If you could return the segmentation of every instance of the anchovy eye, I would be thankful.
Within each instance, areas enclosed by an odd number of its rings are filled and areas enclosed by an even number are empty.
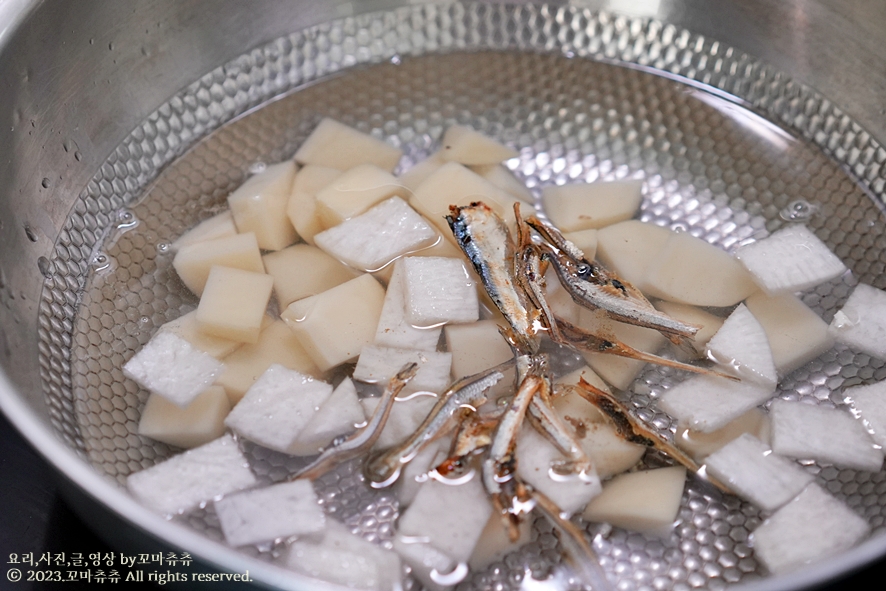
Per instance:
[[[577,265],[576,271],[579,277],[583,279],[588,279],[593,273],[593,266],[587,263],[581,263]]]

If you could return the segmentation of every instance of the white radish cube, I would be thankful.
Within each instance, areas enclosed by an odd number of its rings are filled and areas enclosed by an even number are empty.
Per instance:
[[[517,472],[521,479],[551,499],[563,513],[570,515],[581,509],[594,497],[600,493],[601,487],[599,478],[595,469],[586,474],[562,476],[556,474],[556,464],[568,461],[566,457],[551,443],[531,426],[525,425],[518,436],[516,448]]]
[[[233,236],[238,233],[231,210],[226,210],[209,218],[204,220],[183,234],[171,244],[172,251],[177,251],[185,246],[203,241]]]
[[[357,362],[353,375],[354,380],[371,383],[387,384],[407,363],[414,362],[418,364],[418,372],[406,385],[403,390],[404,394],[422,391],[427,392],[442,393],[450,383],[451,353],[389,348],[370,345],[363,348]]]
[[[122,369],[125,376],[136,381],[141,386],[161,396],[181,407],[187,406],[201,393],[214,382],[216,378],[222,371],[222,363],[207,353],[197,349],[185,340],[169,331],[160,331],[154,335],[148,343],[128,361],[124,365]]]
[[[523,181],[516,177],[512,171],[502,164],[470,165],[471,170],[512,196],[528,204],[533,205],[535,200],[532,194]]]
[[[494,513],[490,517],[477,543],[468,563],[471,571],[476,572],[483,570],[493,563],[500,561],[507,555],[530,542],[532,538],[532,519],[527,517],[518,524],[518,537],[516,541],[511,541],[500,515]]]
[[[408,257],[403,260],[403,287],[405,295],[406,320],[415,327],[431,327],[446,323],[465,323],[477,321],[479,317],[479,301],[475,284],[461,260],[442,257]]]
[[[589,503],[582,515],[584,519],[593,522],[605,522],[624,529],[658,535],[665,535],[671,530],[679,510],[686,478],[686,469],[681,466],[669,467],[621,474],[604,483],[602,492]]]
[[[196,312],[196,318],[199,329],[204,333],[232,340],[250,343],[257,342],[262,324],[273,287],[273,278],[266,274],[219,266],[214,266],[211,271]]]
[[[415,327],[406,320],[406,298],[403,281],[403,259],[398,259],[391,267],[393,272],[388,283],[383,306],[375,336],[375,344],[380,346],[429,351],[435,351],[439,340],[441,329],[435,328],[424,329]]]
[[[778,377],[766,333],[760,323],[745,305],[741,304],[734,310],[707,344],[708,357],[717,362],[719,366],[735,374],[743,380],[755,382],[774,390]]]
[[[422,539],[408,536],[396,536],[393,542],[393,549],[410,567],[412,576],[416,577],[427,591],[441,591],[452,587],[455,583],[464,578],[464,571],[465,565],[459,565],[453,558]],[[448,577],[452,577],[452,583],[446,585]]]
[[[829,333],[827,324],[797,297],[789,293],[773,296],[758,292],[747,299],[745,303],[748,309],[761,324],[766,334],[777,371],[784,375],[818,357],[833,346],[834,339]]]
[[[131,474],[127,479],[127,487],[136,499],[151,509],[165,515],[184,513],[215,497],[255,486],[258,482],[249,467],[248,462],[231,435],[224,435],[218,439],[199,447],[172,457],[147,469]]]
[[[467,165],[495,164],[519,156],[518,152],[479,132],[463,125],[451,125],[443,135],[440,153],[444,159]]]
[[[379,139],[329,118],[324,118],[305,141],[295,154],[294,159],[299,163],[320,165],[341,170],[346,170],[362,164],[373,164],[389,172],[395,168],[402,154],[401,150]]]
[[[642,289],[646,295],[670,301],[701,306],[711,306],[720,307],[731,306],[743,300],[758,289],[751,275],[733,256],[703,240],[685,232],[672,233],[664,245],[648,266]]]
[[[296,241],[297,234],[286,212],[297,167],[292,160],[268,166],[263,172],[249,178],[227,198],[239,233],[254,232],[260,248],[267,250],[280,250]]]
[[[868,385],[849,388],[843,392],[845,399],[863,421],[875,443],[886,449],[886,381]]]
[[[336,258],[351,266],[364,271],[375,271],[383,267],[402,255],[430,246],[437,240],[437,232],[419,215],[399,197],[394,197],[381,203],[364,213],[316,235],[315,244]]]
[[[414,500],[400,517],[398,533],[402,536],[413,536],[425,538],[428,543],[449,556],[457,562],[467,562],[492,512],[492,507],[479,478],[471,478],[466,482],[456,485],[441,483],[435,480],[430,480],[422,485]]]
[[[162,325],[158,330],[171,332],[184,339],[196,348],[209,354],[218,359],[223,359],[243,345],[244,343],[203,333],[199,328],[196,317],[196,309]]]
[[[293,302],[281,315],[293,331],[311,358],[323,372],[341,364],[356,358],[364,346],[372,343],[381,313],[385,295],[384,290],[371,275],[366,274],[317,295]]]
[[[723,326],[724,318],[717,316],[691,305],[664,301],[659,301],[654,305],[658,310],[680,321],[701,327],[697,333],[688,340],[698,353],[703,353],[709,340]]]
[[[236,404],[261,375],[274,363],[304,374],[318,376],[321,372],[307,353],[294,333],[285,322],[266,316],[264,324],[257,343],[245,345],[224,359],[224,370],[215,383],[224,387],[232,404]]]
[[[825,408],[799,402],[776,400],[769,406],[772,425],[771,443],[774,452],[791,458],[820,461],[840,467],[879,472],[883,462],[883,450],[876,446],[862,423],[843,410]]]
[[[499,325],[490,319],[473,323],[446,325],[443,329],[448,349],[452,356],[452,378],[457,379],[475,374],[505,362],[513,358],[513,353],[499,331]],[[510,369],[502,372],[506,376],[490,389],[491,396],[513,392],[514,384],[514,372]]]
[[[626,220],[597,230],[597,248],[596,257],[604,266],[618,274],[621,278],[629,282],[642,291],[645,289],[646,277],[651,264],[657,257],[670,237],[674,232],[668,228],[637,220]]]
[[[709,433],[723,427],[746,412],[770,399],[775,391],[774,385],[768,386],[748,380],[737,382],[721,377],[700,375],[688,379],[666,391],[660,400],[659,407],[693,430]]]
[[[710,432],[706,433],[692,429],[682,424],[678,424],[674,439],[676,446],[683,450],[700,464],[705,458],[742,434],[748,434],[769,445],[771,431],[768,413],[755,407],[720,428]]]
[[[442,437],[425,444],[411,460],[401,468],[401,472],[396,482],[397,494],[401,510],[410,504],[414,499],[423,484],[430,478],[429,473],[441,462],[447,457],[451,444],[451,437]],[[396,406],[403,406],[399,401]]]
[[[268,274],[274,278],[274,291],[278,304],[282,308],[297,300],[323,292],[356,277],[356,272],[318,248],[307,244],[295,244],[285,249],[267,254],[262,257]]]
[[[598,242],[597,237],[598,230],[594,229],[588,229],[565,233],[564,237],[580,250],[581,250],[586,260],[591,261],[595,260]]]
[[[320,407],[309,423],[300,433],[296,441],[291,448],[299,455],[310,455],[318,453],[328,446],[336,437],[353,432],[366,418],[355,387],[350,378],[345,378]]]
[[[635,466],[642,458],[647,450],[646,446],[628,442],[608,423],[585,422],[581,424],[569,424],[574,430],[575,438],[585,453],[590,459],[599,478],[604,479],[623,472]]]
[[[542,200],[545,211],[554,225],[564,232],[571,232],[588,229],[597,229],[632,218],[638,212],[642,197],[643,180],[622,180],[620,181],[585,183],[580,182],[566,185],[544,187],[542,194]]]
[[[278,365],[272,365],[260,377],[228,415],[225,424],[241,436],[265,447],[289,454],[299,435],[332,392],[332,385]]]
[[[271,541],[280,538],[317,532],[323,529],[326,521],[311,482],[307,480],[298,480],[291,482],[286,482],[259,489],[246,491],[228,495],[213,504],[227,543],[232,546],[242,546]]]
[[[608,393],[611,393],[608,385],[588,366],[583,366],[556,379],[555,385],[561,384],[565,386],[577,385],[581,379],[593,386]]]
[[[582,434],[592,423],[601,423],[607,420],[604,414],[579,393],[577,389],[570,389],[552,399],[552,405],[560,417],[578,433]],[[585,374],[594,372],[587,368]],[[604,384],[605,392],[609,388]]]
[[[298,235],[309,244],[314,245],[314,236],[325,229],[320,220],[317,210],[316,193],[328,185],[340,175],[343,171],[333,168],[309,164],[297,172],[289,199],[286,212]]]
[[[260,273],[264,273],[264,268],[258,243],[254,233],[250,232],[216,239],[201,241],[181,247],[173,260],[173,266],[181,279],[191,292],[198,296],[202,295],[207,280],[213,266],[222,266]]]
[[[795,497],[814,479],[813,475],[802,468],[796,463],[772,452],[768,446],[749,434],[743,434],[708,456],[705,462],[707,473],[729,487],[733,492],[766,511],[774,511]]]
[[[752,533],[751,541],[755,555],[772,573],[782,574],[839,554],[851,548],[866,536],[870,528],[867,522],[842,502],[832,496],[816,484],[811,484],[793,500],[770,517]]]
[[[759,241],[743,246],[736,251],[736,256],[754,277],[759,286],[770,295],[789,292],[803,291],[840,276],[847,270],[845,266],[814,233],[805,226],[799,225],[790,225]]]
[[[606,382],[616,388],[622,390],[627,389],[646,364],[644,361],[607,354],[582,352],[582,354],[589,366]],[[613,322],[608,325],[612,337],[638,350],[650,353],[655,353],[665,345],[666,339],[656,330]],[[582,314],[584,318],[592,317],[593,313],[587,315],[583,309]]]
[[[185,448],[193,448],[209,442],[223,435],[225,431],[224,420],[231,409],[231,405],[223,388],[219,386],[210,386],[194,399],[190,404],[183,408],[154,393],[150,395],[141,413],[138,429],[138,434],[172,445]]]
[[[398,181],[413,193],[427,177],[447,162],[439,152],[435,152],[423,160],[416,163],[407,170],[398,176]]]
[[[886,359],[886,292],[864,284],[858,284],[841,310],[836,313],[830,325],[829,330],[836,340],[858,350],[880,359]]]
[[[316,194],[317,212],[324,227],[328,228],[363,213],[375,205],[393,196],[407,197],[408,192],[393,174],[370,164],[363,164],[346,171]]]
[[[417,395],[412,397],[403,399],[396,399],[380,436],[374,447],[378,449],[385,449],[400,443],[413,434],[429,414],[437,401],[437,396]],[[365,416],[371,417],[378,405],[380,399],[376,397],[361,398]]]

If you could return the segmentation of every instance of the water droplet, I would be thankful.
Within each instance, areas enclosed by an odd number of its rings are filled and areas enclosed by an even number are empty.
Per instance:
[[[818,206],[801,199],[790,202],[779,214],[784,221],[807,221],[817,212]]]
[[[108,45],[108,49],[109,51],[113,51],[113,43],[109,43]]]
[[[166,242],[157,244],[157,249],[158,253],[163,254],[170,252],[171,248],[172,248],[170,243],[164,243]]]
[[[250,165],[248,169],[249,174],[254,175],[259,174],[263,172],[267,169],[267,164],[263,162],[259,161]]]
[[[49,178],[43,178],[41,182],[42,187],[44,188],[48,188],[51,186],[51,182]]]
[[[37,242],[38,238],[36,234],[32,228],[28,225],[27,224],[24,226],[24,230],[28,238],[31,242]]]
[[[48,279],[52,277],[51,268],[51,264],[49,260],[44,256],[40,256],[37,261],[38,268],[43,276]]]
[[[92,38],[89,39],[89,44],[92,45],[94,44],[95,40]]]
[[[146,316],[141,316],[139,319],[139,323],[143,324],[147,324],[148,323],[150,319]]]
[[[78,161],[78,162],[82,160],[82,155],[80,151],[75,151],[75,152],[74,156],[76,161]]]
[[[390,58],[390,62],[395,65],[400,65],[401,63],[401,59],[399,55],[396,54]]]
[[[120,210],[117,214],[118,223],[117,228],[121,230],[128,230],[138,225],[138,219],[130,210]]]

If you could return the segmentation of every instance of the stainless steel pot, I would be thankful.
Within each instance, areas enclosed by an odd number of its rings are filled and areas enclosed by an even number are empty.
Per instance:
[[[38,337],[39,320],[53,317],[40,307],[52,305],[42,296],[55,265],[60,263],[55,249],[77,199],[112,159],[118,147],[165,103],[201,78],[253,48],[321,23],[412,6],[416,2],[237,2],[224,0],[185,3],[159,0],[145,3],[55,2],[12,1],[0,4],[0,79],[6,82],[0,101],[0,162],[0,328],[0,407],[21,432],[70,482],[71,498],[87,518],[124,546],[164,543],[187,550],[213,567],[231,572],[249,571],[256,582],[281,588],[319,588],[325,586],[225,547],[179,524],[165,521],[141,507],[76,451],[77,428],[63,420],[71,359],[64,359],[71,343]],[[872,3],[827,1],[770,3],[762,0],[737,0],[713,4],[697,0],[576,1],[551,3],[553,11],[609,11],[636,19],[649,17],[749,54],[747,64],[769,63],[766,79],[804,97],[819,93],[831,102],[816,103],[837,118],[841,133],[854,136],[850,146],[868,146],[873,153],[853,171],[872,193],[883,191],[886,130],[886,48],[879,42],[886,19],[886,8]],[[846,554],[789,576],[747,584],[750,589],[801,588],[842,573],[886,552],[886,539],[878,535]],[[117,208],[133,199],[158,170],[147,169],[118,175],[121,180],[109,190],[120,199]],[[210,114],[196,129],[203,134],[261,102],[264,96],[246,96],[231,110]],[[155,168],[164,166],[186,148],[184,141],[153,153]],[[780,124],[804,129],[803,112],[772,109],[783,116]],[[88,273],[88,257],[82,256],[65,274],[69,282]],[[810,137],[826,151],[843,159],[841,142]],[[671,72],[705,82],[703,67]],[[90,253],[103,237],[96,232],[78,245]],[[629,51],[594,57],[630,62]],[[65,335],[65,326],[51,327],[52,334]],[[292,84],[283,80],[278,91],[288,91]],[[73,314],[62,310],[54,317],[71,318]],[[547,50],[568,51],[555,45]]]

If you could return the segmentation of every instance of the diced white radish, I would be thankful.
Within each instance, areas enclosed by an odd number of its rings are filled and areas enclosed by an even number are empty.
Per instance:
[[[298,171],[294,180],[292,190],[287,207],[287,215],[300,237],[309,244],[314,245],[314,236],[325,229],[321,222],[317,211],[316,194],[342,174],[341,170],[322,166],[309,164]]]
[[[420,538],[399,535],[394,538],[393,549],[410,568],[412,576],[416,577],[427,591],[439,591],[450,588],[459,581],[463,580],[466,574],[466,565],[460,564],[446,553]]]
[[[136,381],[141,386],[161,396],[181,407],[186,407],[201,393],[214,382],[216,378],[222,371],[222,363],[210,355],[195,348],[189,342],[169,331],[160,331],[154,335],[146,345],[124,364],[122,370],[125,376]]]
[[[374,339],[376,345],[406,349],[430,351],[435,351],[439,340],[441,328],[420,329],[413,326],[406,320],[406,304],[403,280],[403,259],[398,259],[392,266],[393,272],[389,281],[382,310]]]
[[[836,340],[858,350],[880,359],[886,359],[886,292],[864,284],[858,284],[841,310],[836,313],[829,327],[830,332]]]
[[[490,319],[473,323],[446,325],[443,329],[448,349],[452,355],[452,377],[456,379],[475,374],[505,362],[513,357],[513,352],[499,331],[499,325]],[[511,369],[503,371],[504,377],[490,391],[490,398],[513,391],[514,373]]]
[[[309,534],[323,530],[326,521],[311,482],[307,480],[298,480],[273,485],[265,488],[240,492],[226,496],[213,504],[226,540],[232,547],[255,544],[295,535]]]
[[[381,313],[385,294],[383,289],[371,275],[363,275],[320,294],[294,302],[280,315],[294,332],[310,357],[323,372],[356,358],[364,346],[372,343]]]
[[[202,503],[218,496],[252,487],[258,483],[238,445],[231,435],[225,435],[214,441],[172,457],[147,469],[131,474],[127,479],[127,487],[136,499],[151,509],[165,515],[187,512]]]
[[[450,383],[451,353],[399,349],[370,345],[363,347],[353,374],[355,380],[371,383],[385,384],[401,370],[407,363],[414,362],[418,364],[418,372],[406,385],[403,390],[403,394],[422,391],[442,393]]]
[[[701,327],[699,331],[689,341],[698,353],[703,353],[709,340],[723,326],[724,318],[717,316],[691,305],[664,301],[654,303],[657,309],[678,320]]]
[[[466,165],[474,165],[495,164],[519,156],[518,152],[479,132],[463,125],[451,125],[446,131],[442,139],[442,146],[440,152],[443,158]]]
[[[307,244],[295,244],[285,249],[262,256],[268,274],[272,276],[274,281],[274,291],[280,308],[285,307],[294,301],[323,292],[356,277],[357,272],[343,264],[318,248]]]
[[[403,399],[396,399],[380,436],[374,447],[379,450],[394,446],[413,434],[428,415],[437,401],[437,396],[417,395]],[[379,397],[367,397],[360,400],[366,416],[371,417],[378,405]]]
[[[586,260],[591,261],[595,260],[598,242],[597,237],[598,230],[594,229],[588,229],[565,233],[564,237],[580,250],[581,250]]]
[[[390,173],[372,164],[363,164],[347,170],[333,181],[316,193],[317,213],[323,226],[328,228],[363,213],[375,205],[393,196],[408,197],[408,190]]]
[[[775,453],[798,459],[810,459],[858,470],[879,471],[883,462],[883,451],[875,445],[862,423],[843,410],[825,408],[799,402],[776,400],[769,406],[772,425],[772,448]]]
[[[781,574],[841,553],[855,545],[869,533],[870,527],[865,519],[859,516],[842,502],[832,496],[816,484],[810,484],[802,493],[775,513],[753,532],[751,540],[755,555],[772,573]]]
[[[324,118],[300,147],[294,157],[295,161],[304,164],[314,164],[342,170],[347,170],[361,164],[373,164],[389,172],[393,171],[399,161],[402,154],[401,150],[381,140],[329,118]]]
[[[176,252],[180,249],[191,244],[203,241],[233,236],[238,233],[231,210],[225,210],[201,222],[183,234],[171,244],[172,250]]]
[[[843,393],[846,401],[863,421],[875,443],[886,449],[886,381],[881,381],[873,384],[848,388]]]
[[[573,431],[575,438],[591,461],[599,478],[604,479],[623,472],[635,466],[641,459],[647,450],[645,446],[626,441],[622,436],[618,434],[614,427],[607,423],[587,422],[580,424],[572,424],[567,421]]]
[[[411,167],[397,177],[399,182],[413,193],[424,181],[427,177],[447,162],[438,151],[432,154],[425,159],[416,163]]]
[[[732,313],[708,342],[706,349],[709,357],[718,363],[720,367],[736,375],[743,380],[756,382],[773,390],[778,379],[767,335],[760,323],[745,305],[741,304]]]
[[[596,522],[605,522],[625,529],[657,535],[665,535],[671,530],[679,510],[686,478],[686,469],[681,466],[626,473],[619,475],[604,483],[602,492],[589,503],[582,515],[585,520]]]
[[[590,424],[607,421],[602,412],[574,389],[570,389],[552,399],[552,405],[560,417],[578,433],[584,433]],[[593,374],[589,367],[582,376],[588,382],[587,373]],[[608,387],[603,383],[604,389],[608,392]],[[603,381],[597,378],[601,383]]]
[[[196,348],[209,354],[216,358],[221,360],[244,344],[241,342],[209,335],[200,331],[196,318],[196,309],[160,326],[159,331],[169,331],[186,340]]]
[[[409,323],[419,328],[435,326],[446,323],[465,323],[477,321],[479,317],[479,303],[476,287],[462,261],[444,257],[408,257],[403,260],[403,287],[405,296],[406,318]]]
[[[651,223],[642,222],[638,220],[626,220],[597,230],[597,248],[596,257],[602,264],[616,273],[623,279],[631,283],[642,291],[646,288],[646,277],[652,263],[658,256],[673,233],[670,229]]]
[[[333,391],[332,386],[324,382],[275,364],[269,367],[258,379],[227,416],[225,424],[241,436],[265,447],[285,453],[291,453],[298,436]]]
[[[265,313],[273,287],[273,278],[266,274],[219,266],[214,266],[211,271],[196,312],[196,320],[200,330],[211,335],[247,343],[257,342]]]
[[[172,445],[185,448],[193,448],[209,442],[223,435],[225,430],[224,420],[231,409],[231,405],[223,388],[219,386],[209,386],[189,404],[183,408],[154,393],[150,395],[141,413],[138,429],[138,434]]]
[[[598,353],[583,353],[583,356],[590,367],[606,382],[616,388],[622,390],[627,389],[646,364],[642,361],[613,355]],[[666,339],[656,330],[614,322],[608,325],[609,334],[616,339],[638,350],[651,353],[655,353],[665,345]],[[584,309],[581,314],[586,318],[593,315],[584,314]]]
[[[682,424],[678,425],[674,439],[676,445],[700,463],[708,456],[713,453],[738,436],[746,433],[769,445],[771,429],[768,414],[760,409],[755,407],[720,428],[710,432],[706,433],[692,429]]]
[[[758,292],[747,299],[745,303],[748,309],[761,324],[768,339],[776,369],[782,376],[786,374],[821,355],[833,346],[834,339],[829,333],[827,324],[797,297],[789,293],[773,296]]]
[[[364,213],[316,235],[314,239],[318,246],[336,258],[355,268],[367,271],[378,270],[400,256],[432,245],[437,238],[437,232],[419,215],[399,197],[394,197],[377,205]]]
[[[249,178],[236,190],[227,199],[239,233],[254,232],[260,248],[267,250],[279,250],[295,242],[297,238],[296,232],[286,213],[296,171],[296,165],[292,160],[268,166],[264,171]]]
[[[764,291],[771,295],[805,290],[840,276],[847,270],[845,266],[814,233],[805,226],[799,225],[790,225],[759,241],[743,246],[736,251],[736,256]]]
[[[556,379],[554,384],[561,384],[565,386],[573,385],[577,385],[581,379],[598,388],[606,392],[610,392],[609,386],[588,366],[583,366]]]
[[[297,455],[309,455],[318,453],[330,444],[336,437],[353,432],[358,424],[362,423],[366,418],[359,400],[355,386],[350,378],[345,378],[335,389],[329,397],[321,406],[298,436],[295,442],[291,447]]]
[[[578,325],[581,321],[582,309],[573,299],[567,290],[560,284],[555,271],[550,267],[545,274],[546,300],[549,308],[556,318]]]
[[[587,229],[604,227],[633,217],[639,209],[642,198],[642,180],[622,180],[609,182],[575,183],[559,186],[551,186],[543,188],[542,197],[544,209],[553,224],[563,232],[571,232]]]
[[[396,490],[401,510],[412,502],[422,485],[430,478],[429,474],[440,462],[444,460],[451,444],[451,437],[442,437],[425,444],[415,456],[402,469],[399,477],[396,482]]]
[[[307,353],[294,333],[285,322],[266,316],[257,343],[245,345],[224,359],[224,369],[215,383],[224,387],[232,404],[237,404],[246,392],[265,371],[273,364],[278,364],[295,371],[312,376],[319,376],[321,371]]]
[[[182,281],[196,295],[201,296],[212,267],[217,265],[259,273],[265,272],[257,240],[253,232],[203,241],[181,247],[173,260],[173,265]]]
[[[768,446],[749,434],[743,434],[738,437],[707,457],[705,464],[708,473],[726,485],[734,492],[766,511],[774,511],[798,495],[815,478],[812,474],[802,469],[798,464],[772,452]]]
[[[672,233],[657,255],[650,263],[642,289],[647,295],[670,301],[701,306],[713,306],[718,307],[731,306],[743,300],[758,289],[750,273],[731,255],[701,239],[684,232]]]
[[[532,538],[531,518],[523,519],[518,526],[518,537],[516,541],[511,541],[500,515],[494,513],[489,519],[476,545],[468,564],[472,572],[480,572],[491,564],[501,560],[507,555],[530,542]]]
[[[533,205],[535,200],[532,194],[523,181],[517,178],[512,171],[502,164],[487,164],[483,165],[473,165],[468,167],[473,171],[504,191],[514,197],[528,204]]]
[[[690,378],[666,391],[659,402],[660,408],[694,430],[709,433],[721,428],[746,412],[770,399],[774,393],[774,385],[766,386],[747,380],[736,382],[722,377],[702,375]]]

